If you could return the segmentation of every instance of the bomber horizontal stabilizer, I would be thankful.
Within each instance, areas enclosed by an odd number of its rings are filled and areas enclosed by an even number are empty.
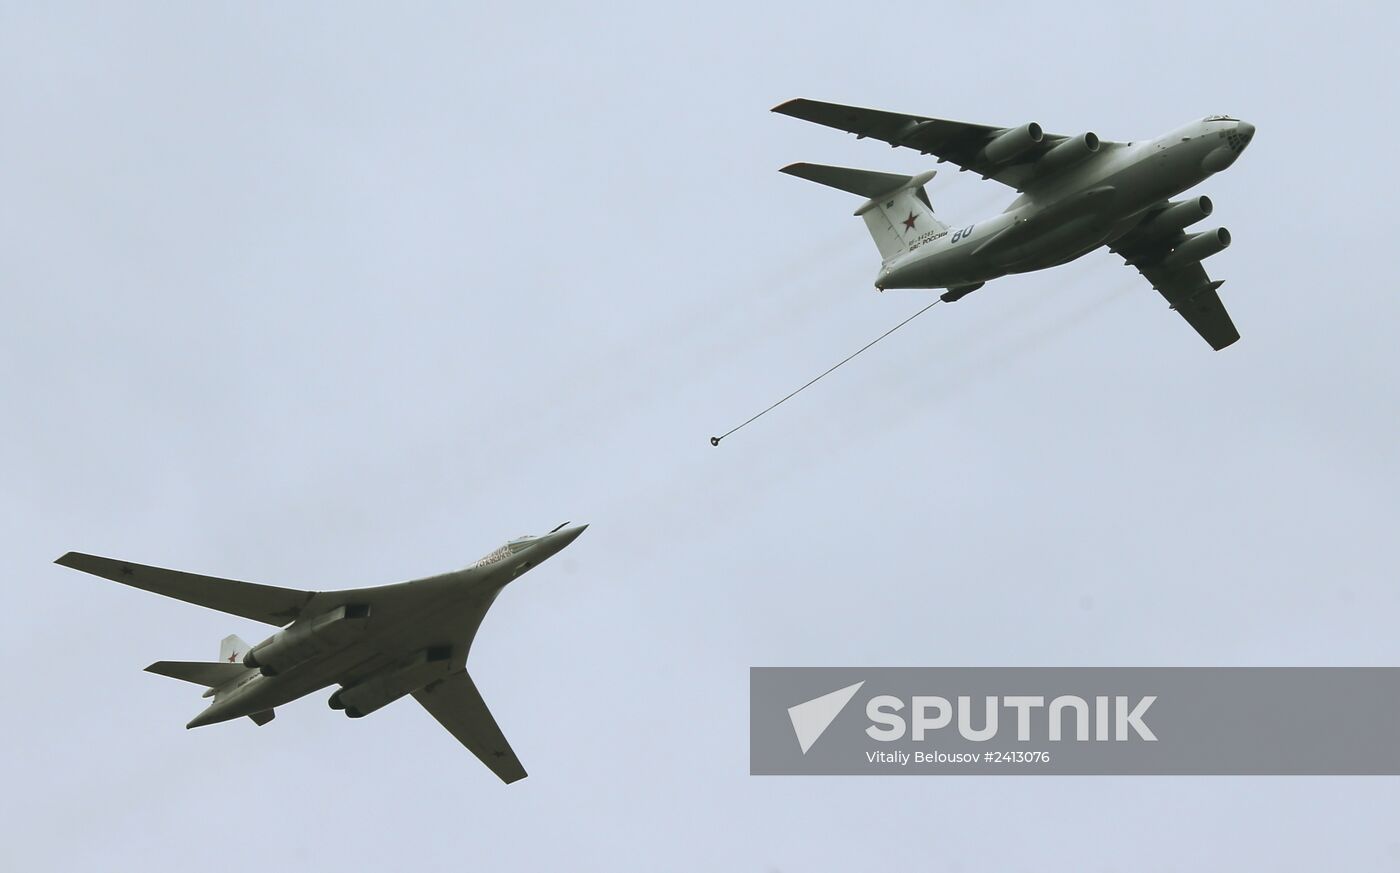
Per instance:
[[[240,663],[172,661],[157,661],[144,669],[148,672],[196,684],[209,688],[217,688],[235,681],[253,670]]]

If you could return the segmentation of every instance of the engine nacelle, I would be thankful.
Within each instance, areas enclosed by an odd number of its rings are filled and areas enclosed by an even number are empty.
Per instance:
[[[1163,264],[1167,266],[1176,266],[1200,261],[1223,250],[1230,245],[1231,236],[1227,228],[1222,227],[1212,230],[1190,235],[1181,243],[1164,259]]]
[[[1209,216],[1213,211],[1213,203],[1207,196],[1203,195],[1190,200],[1173,202],[1143,225],[1141,231],[1156,236],[1174,233]]]
[[[448,673],[451,669],[452,651],[451,646],[433,646],[419,652],[406,662],[337,691],[327,700],[331,709],[344,710],[349,718],[360,718],[406,695],[418,690]]]
[[[998,134],[983,150],[983,157],[988,161],[995,164],[1001,164],[1012,160],[1030,150],[1043,140],[1043,130],[1039,124],[1032,122],[1019,127],[1008,129]]]
[[[307,620],[299,620],[288,628],[249,650],[242,660],[245,666],[259,669],[265,676],[272,676],[346,643],[365,626],[369,619],[370,607],[364,604],[346,604]]]
[[[1059,171],[1085,160],[1098,152],[1100,148],[1100,140],[1092,131],[1066,139],[1053,147],[1038,159],[1035,166],[1040,173],[1051,173]]]

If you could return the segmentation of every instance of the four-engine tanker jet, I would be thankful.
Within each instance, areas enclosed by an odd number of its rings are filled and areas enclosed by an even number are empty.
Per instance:
[[[1208,116],[1151,140],[1123,143],[1102,140],[1090,131],[1073,137],[1049,134],[1033,122],[1010,128],[967,123],[797,99],[776,106],[772,111],[912,149],[1010,186],[1022,194],[1003,213],[984,221],[951,228],[936,219],[924,187],[935,172],[909,176],[799,163],[781,171],[868,198],[855,214],[863,217],[884,261],[875,283],[877,289],[942,288],[942,300],[953,302],[998,277],[1061,265],[1105,245],[1135,267],[1216,351],[1240,338],[1216,291],[1223,282],[1210,280],[1200,261],[1230,245],[1230,235],[1224,227],[1187,235],[1184,229],[1210,215],[1213,205],[1205,195],[1179,201],[1170,199],[1232,165],[1254,136],[1253,125],[1225,115]]]
[[[572,543],[588,526],[559,527],[547,535],[514,539],[462,570],[411,582],[353,590],[313,592],[215,578],[71,552],[55,563],[145,590],[284,628],[253,647],[232,636],[223,640],[219,662],[155,662],[147,671],[205,686],[212,703],[186,726],[191,728],[246,716],[261,726],[274,718],[274,708],[334,684],[341,686],[329,699],[330,706],[356,719],[410,694],[505,783],[527,776],[465,669],[469,648],[487,611],[504,586]]]

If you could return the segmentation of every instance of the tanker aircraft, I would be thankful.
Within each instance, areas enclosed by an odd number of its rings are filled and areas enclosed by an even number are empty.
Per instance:
[[[1014,188],[1020,195],[1000,216],[952,228],[936,219],[924,187],[935,171],[909,176],[802,163],[783,168],[782,172],[869,198],[854,213],[863,218],[884,260],[875,282],[876,289],[923,288],[947,289],[940,299],[954,302],[994,278],[1061,265],[1105,245],[1136,268],[1213,348],[1219,351],[1240,338],[1216,291],[1224,282],[1211,280],[1200,262],[1230,245],[1230,234],[1224,227],[1188,234],[1184,229],[1212,214],[1210,198],[1170,199],[1232,165],[1253,138],[1255,126],[1227,115],[1211,115],[1149,140],[1124,143],[1102,140],[1091,131],[1074,136],[1048,134],[1034,121],[1014,127],[997,127],[797,99],[775,106],[775,112],[919,151]]]
[[[329,706],[357,719],[409,694],[506,784],[527,776],[465,669],[469,648],[488,609],[505,585],[572,543],[588,526],[560,527],[546,535],[513,539],[466,569],[420,580],[363,589],[315,592],[222,579],[71,552],[56,560],[58,564],[166,596],[284,628],[253,647],[233,635],[223,640],[218,662],[158,661],[145,670],[204,686],[212,703],[186,726],[192,728],[247,716],[260,727],[275,718],[274,708],[334,684],[341,686],[329,697]]]

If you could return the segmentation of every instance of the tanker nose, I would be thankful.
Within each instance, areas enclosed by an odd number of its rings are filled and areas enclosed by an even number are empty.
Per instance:
[[[1249,144],[1256,130],[1255,126],[1247,122],[1242,121],[1237,123],[1235,134],[1238,138],[1240,142],[1240,151]]]
[[[1202,158],[1202,168],[1211,173],[1220,172],[1233,164],[1251,141],[1256,127],[1246,122],[1235,122],[1234,127],[1222,131],[1224,142],[1213,148]]]

